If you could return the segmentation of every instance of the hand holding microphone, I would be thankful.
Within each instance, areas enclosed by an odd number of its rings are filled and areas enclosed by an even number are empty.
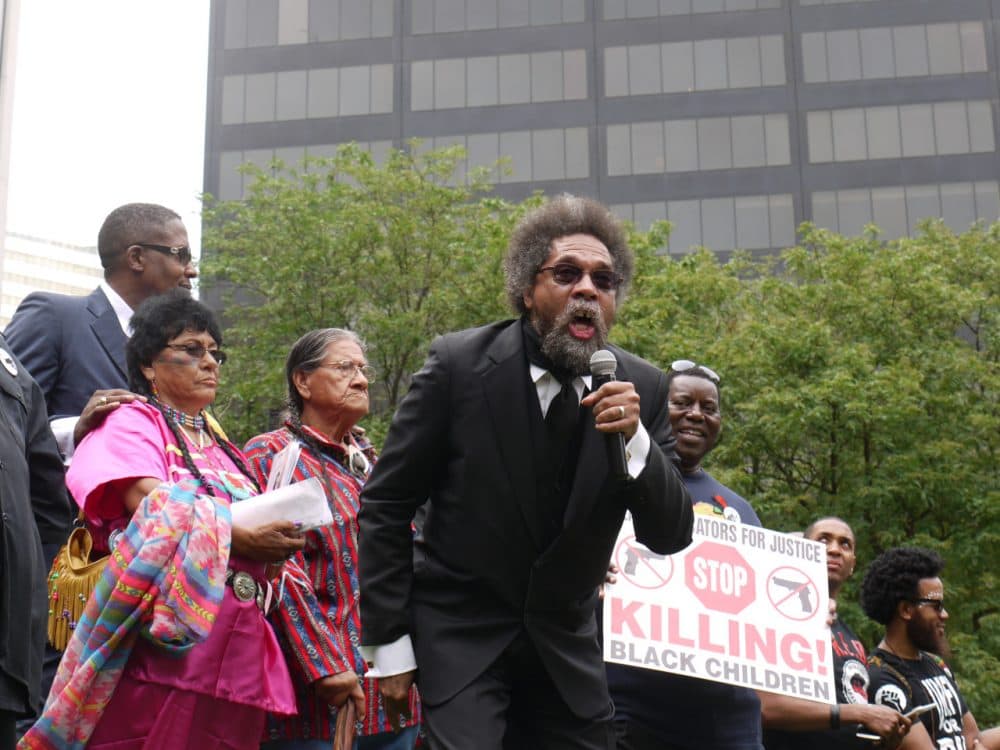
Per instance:
[[[595,426],[598,431],[605,433],[607,440],[609,464],[611,473],[618,478],[628,478],[625,442],[636,434],[639,422],[639,396],[631,382],[615,380],[617,360],[609,350],[598,350],[591,357],[592,392],[581,400],[581,405],[592,409],[595,415]]]

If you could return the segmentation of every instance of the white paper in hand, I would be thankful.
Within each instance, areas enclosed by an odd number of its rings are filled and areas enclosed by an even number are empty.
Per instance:
[[[233,504],[231,508],[233,525],[242,528],[253,528],[270,522],[286,520],[300,525],[299,530],[303,531],[332,523],[332,514],[322,484],[318,478],[314,477],[306,480],[294,483]]]
[[[275,454],[272,460],[266,490],[267,492],[289,485],[292,481],[293,474],[301,451],[301,443],[297,440],[293,440],[281,450]]]

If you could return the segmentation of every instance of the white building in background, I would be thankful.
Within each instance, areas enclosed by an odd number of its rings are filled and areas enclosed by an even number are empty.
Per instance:
[[[0,0],[0,238],[4,237],[6,229],[6,216],[10,155],[10,144],[16,55],[17,57],[17,32],[20,0]],[[2,268],[3,255],[0,251],[0,268]]]
[[[26,295],[34,291],[47,291],[80,296],[88,294],[97,286],[103,274],[96,247],[78,246],[9,232],[3,250],[2,278],[0,276],[0,330],[6,327],[17,307]]]

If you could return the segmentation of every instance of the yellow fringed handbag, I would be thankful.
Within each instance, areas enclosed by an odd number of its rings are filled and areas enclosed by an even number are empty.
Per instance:
[[[54,560],[48,579],[48,639],[52,646],[60,651],[64,650],[108,561],[108,554],[92,560],[93,540],[88,530],[79,524],[72,531],[67,542],[59,551]]]

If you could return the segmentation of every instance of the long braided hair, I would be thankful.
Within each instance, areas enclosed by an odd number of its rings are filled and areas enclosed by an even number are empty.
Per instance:
[[[345,340],[353,342],[365,353],[366,345],[358,335],[350,330],[338,328],[314,329],[299,338],[292,347],[286,361],[286,367],[288,423],[287,428],[295,437],[304,443],[322,465],[322,457],[326,453],[321,445],[304,429],[301,420],[304,405],[304,401],[295,384],[294,377],[296,373],[309,373],[317,369],[322,363],[325,357],[327,348],[332,344]],[[329,498],[334,497],[333,489],[325,470],[320,477]],[[344,467],[351,473],[351,466]]]
[[[194,478],[214,495],[219,496],[210,483],[206,481],[192,457],[180,428],[167,412],[154,392],[153,385],[143,373],[143,368],[151,366],[156,357],[170,341],[185,331],[206,332],[221,346],[222,338],[220,327],[215,316],[209,308],[193,298],[184,290],[179,288],[150,298],[140,305],[131,320],[133,332],[126,346],[126,358],[130,389],[134,392],[146,396],[149,402],[160,412],[175,438],[186,466]],[[213,441],[220,446],[233,463],[251,482],[259,493],[260,488],[245,461],[230,443],[219,435],[206,423],[206,430]]]

